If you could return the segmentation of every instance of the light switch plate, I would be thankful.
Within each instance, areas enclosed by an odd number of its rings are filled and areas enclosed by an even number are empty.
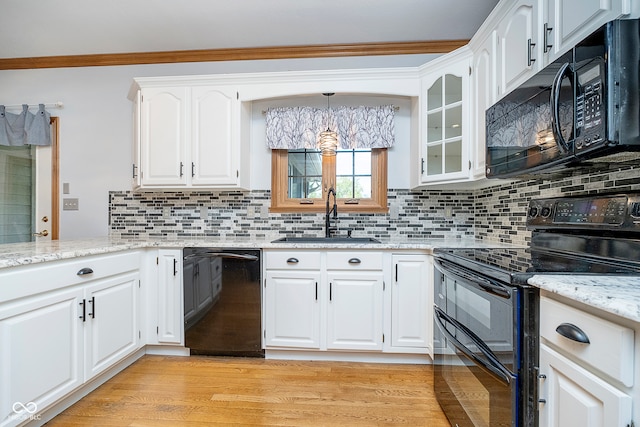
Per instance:
[[[79,210],[79,203],[78,198],[63,198],[63,210]]]

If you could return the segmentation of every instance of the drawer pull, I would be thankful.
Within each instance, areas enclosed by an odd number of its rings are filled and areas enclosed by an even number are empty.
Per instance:
[[[590,344],[590,341],[586,333],[576,326],[570,323],[562,323],[556,328],[556,332],[562,336],[573,341],[586,344]]]
[[[286,262],[289,264],[295,264],[299,263],[299,260],[297,258],[291,257],[293,258],[288,258]]]
[[[351,264],[356,265],[361,263],[361,260],[358,258],[352,258],[348,260],[348,263]]]
[[[80,276],[86,275],[93,274],[93,270],[90,268],[83,268],[77,272],[77,275]]]

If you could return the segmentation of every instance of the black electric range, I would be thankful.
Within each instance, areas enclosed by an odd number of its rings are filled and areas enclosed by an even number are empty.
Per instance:
[[[434,387],[437,399],[452,425],[534,427],[538,425],[536,368],[538,364],[538,290],[526,283],[529,278],[538,274],[586,274],[591,275],[640,274],[640,193],[531,200],[527,212],[527,228],[532,231],[530,245],[526,248],[511,248],[435,249],[434,254]],[[460,384],[475,384],[481,391],[469,395]]]
[[[543,199],[531,201],[527,216],[527,228],[532,231],[531,244],[526,248],[441,248],[434,251],[436,256],[478,271],[503,282],[519,285],[525,284],[528,278],[536,274],[640,274],[640,194],[613,195]]]

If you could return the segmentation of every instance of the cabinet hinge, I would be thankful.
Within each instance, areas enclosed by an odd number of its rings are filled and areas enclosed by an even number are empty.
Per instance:
[[[383,291],[387,290],[386,289],[386,283],[387,282],[383,281]]]
[[[239,170],[237,170],[236,173],[237,179],[239,176]]]
[[[159,257],[156,257],[156,265],[159,265]]]
[[[141,338],[141,331],[140,330],[138,335],[140,340]]]
[[[469,66],[469,75],[473,74],[472,73],[472,68],[473,67]]]
[[[266,289],[267,283],[267,281],[265,277],[264,282],[264,286]]]
[[[236,92],[236,99],[239,100],[239,92]]]
[[[156,328],[156,332],[159,336],[159,326],[157,326]]]
[[[469,162],[469,169],[470,171],[472,167],[472,163],[470,160]]]
[[[138,280],[138,287],[141,288],[141,280]]]
[[[382,334],[382,341],[384,344],[385,340],[385,336],[386,335]]]
[[[264,330],[263,332],[263,336],[266,340],[266,330]]]

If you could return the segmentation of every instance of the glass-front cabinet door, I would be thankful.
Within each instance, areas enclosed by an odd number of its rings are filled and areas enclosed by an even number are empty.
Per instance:
[[[420,167],[420,179],[421,183],[449,181],[462,181],[470,178],[470,159],[473,154],[469,136],[469,85],[470,55],[465,55],[461,58],[454,57],[455,61],[443,61],[440,66],[424,75],[422,82],[422,112]]]

